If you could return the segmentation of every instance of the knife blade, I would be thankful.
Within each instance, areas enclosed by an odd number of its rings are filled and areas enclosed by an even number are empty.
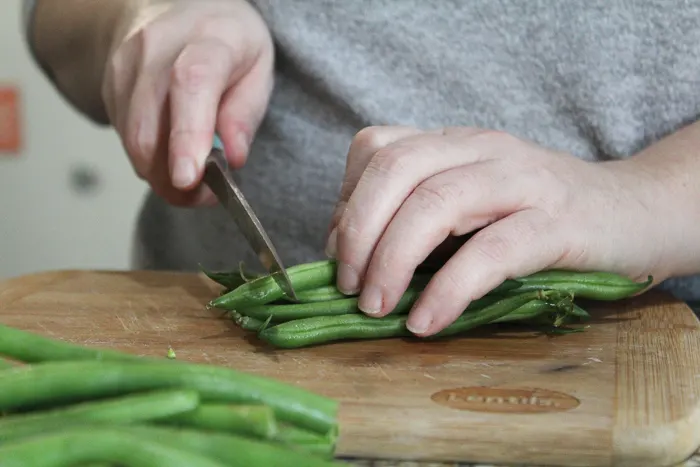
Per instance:
[[[232,177],[227,160],[224,154],[223,145],[216,135],[211,150],[206,160],[203,180],[215,194],[221,204],[228,212],[234,220],[245,239],[256,254],[260,262],[288,297],[296,301],[297,297],[290,279],[277,251],[257,216]]]

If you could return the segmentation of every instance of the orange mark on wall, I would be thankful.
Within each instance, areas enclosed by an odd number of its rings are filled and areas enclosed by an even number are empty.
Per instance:
[[[20,130],[19,91],[16,86],[0,86],[0,153],[19,153],[21,144]]]

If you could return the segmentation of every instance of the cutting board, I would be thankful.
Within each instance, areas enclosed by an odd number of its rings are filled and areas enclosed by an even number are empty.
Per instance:
[[[548,337],[532,331],[481,330],[447,341],[422,342],[415,338],[348,342],[295,350],[274,350],[238,328],[216,310],[207,310],[204,305],[221,290],[201,275],[161,272],[57,271],[15,278],[0,284],[0,323],[84,345],[112,348],[143,355],[164,356],[171,345],[180,360],[207,362],[272,377],[341,400],[338,455],[398,459],[601,466],[667,466],[684,460],[700,445],[700,322],[687,306],[667,295],[654,291],[626,301],[586,305],[594,318],[586,332]]]

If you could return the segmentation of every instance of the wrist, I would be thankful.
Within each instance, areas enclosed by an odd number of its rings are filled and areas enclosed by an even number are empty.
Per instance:
[[[696,222],[700,215],[699,192],[694,188],[695,184],[691,179],[692,169],[681,164],[676,164],[664,157],[664,147],[653,148],[624,160],[605,163],[619,180],[625,191],[624,195],[633,200],[641,215],[637,230],[629,233],[635,236],[644,236],[647,247],[645,254],[650,253],[650,274],[654,275],[655,284],[669,278],[700,273],[700,245],[696,240],[700,235],[700,223]]]

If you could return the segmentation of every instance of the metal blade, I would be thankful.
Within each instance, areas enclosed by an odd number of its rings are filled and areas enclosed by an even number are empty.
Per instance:
[[[273,277],[285,294],[294,300],[298,300],[290,279],[274,246],[251,207],[234,181],[229,171],[227,161],[222,150],[215,145],[211,151],[206,161],[203,180],[215,194],[222,205],[231,215],[242,233],[258,257],[263,266]]]

